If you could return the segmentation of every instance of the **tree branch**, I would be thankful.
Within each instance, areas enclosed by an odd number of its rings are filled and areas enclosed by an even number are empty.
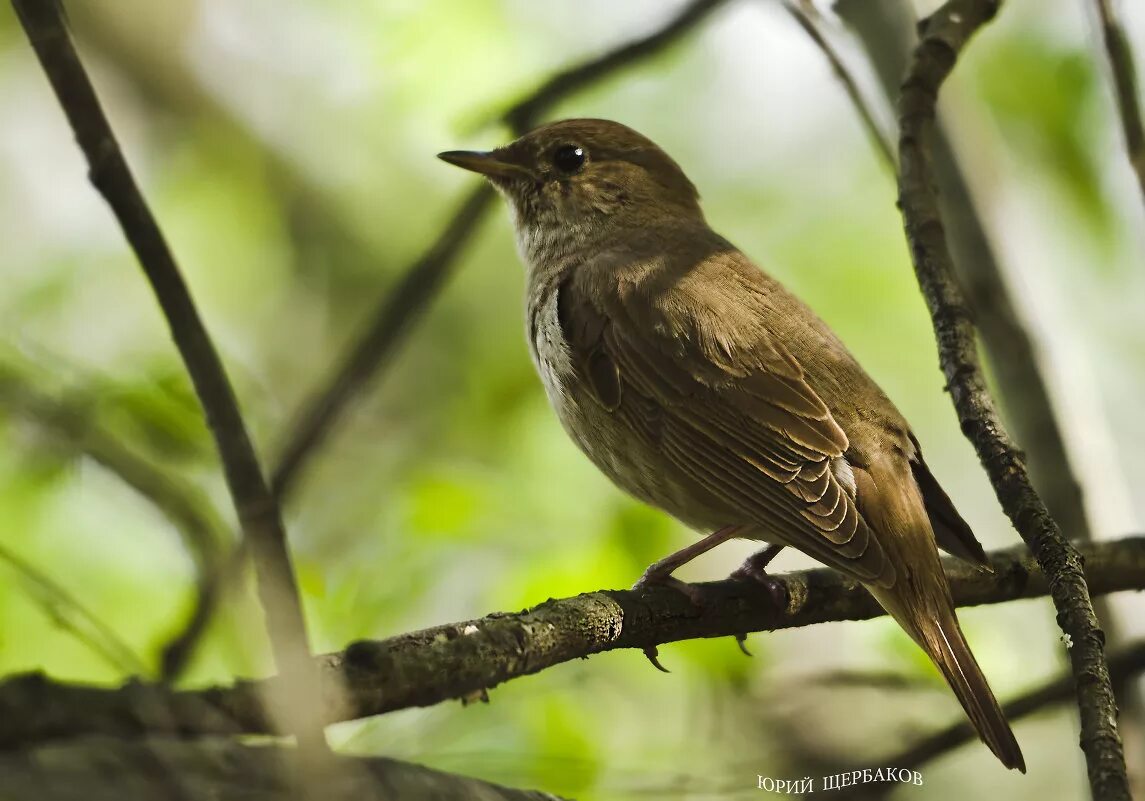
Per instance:
[[[58,3],[35,0],[11,0],[17,15],[70,123],[89,165],[89,179],[113,210],[159,302],[204,411],[222,461],[227,484],[247,542],[256,557],[260,591],[275,660],[282,675],[298,693],[312,685],[308,641],[300,597],[296,587],[279,508],[266,483],[228,378],[159,226],[143,198],[72,43]],[[322,734],[298,718],[290,729],[303,737]],[[292,717],[309,705],[302,703],[281,710]]]
[[[310,399],[301,413],[279,458],[272,476],[272,485],[276,498],[284,499],[290,492],[304,464],[321,445],[351,401],[367,388],[397,349],[412,322],[439,291],[493,199],[494,193],[489,185],[483,182],[468,195],[429,250],[404,272],[397,285],[388,291],[371,317],[369,327],[357,340],[328,385]]]
[[[1081,718],[1081,745],[1085,752],[1093,797],[1111,801],[1127,801],[1130,797],[1121,740],[1116,723],[1117,708],[1103,651],[1104,637],[1094,612],[1077,548],[1064,537],[1030,482],[1022,455],[1012,443],[997,414],[980,367],[974,330],[962,293],[953,279],[954,269],[939,210],[931,153],[938,91],[970,36],[996,13],[999,0],[951,0],[926,22],[900,97],[900,204],[915,270],[930,312],[938,344],[940,361],[964,432],[974,445],[1002,507],[1047,574],[1060,626],[1068,638]]]
[[[333,379],[305,405],[275,468],[272,483],[276,497],[285,498],[305,464],[323,442],[352,400],[369,386],[402,341],[409,325],[427,306],[453,270],[458,257],[491,203],[493,191],[483,184],[463,202],[439,238],[424,255],[407,270],[395,288],[386,294],[371,317],[372,321],[337,370]],[[604,78],[664,50],[688,33],[727,0],[694,0],[657,31],[560,72],[497,116],[517,135],[533,127],[545,112],[566,98]]]
[[[784,0],[783,4],[785,8],[823,54],[839,82],[840,82],[859,116],[863,125],[883,160],[893,173],[897,171],[896,153],[893,144],[878,124],[857,83],[840,56],[821,29],[823,22],[822,16],[811,0]]]
[[[959,721],[918,741],[895,755],[878,763],[900,767],[915,768],[964,744],[977,740],[977,734],[969,724]],[[1013,721],[1026,717],[1051,705],[1071,701],[1076,696],[1074,679],[1070,673],[1053,679],[1006,702],[1002,706],[1007,718]],[[1136,676],[1145,670],[1145,642],[1134,642],[1108,658],[1109,673],[1114,684],[1124,687]]]
[[[562,801],[557,797],[543,792],[514,789],[393,759],[344,755],[332,756],[319,795],[307,795],[308,787],[298,778],[296,749],[282,745],[250,745],[227,740],[182,741],[156,738],[145,741],[92,737],[32,750],[0,753],[0,775],[4,775],[4,797],[50,801],[298,801],[305,798],[337,801]]]
[[[533,127],[542,116],[557,103],[616,72],[662,51],[681,39],[706,19],[709,15],[728,0],[691,0],[682,10],[664,25],[650,34],[623,45],[598,57],[589,59],[555,74],[527,95],[504,109],[496,118],[517,133],[522,133]]]
[[[317,657],[325,684],[337,691],[325,693],[321,719],[328,724],[475,695],[509,680],[594,654],[625,648],[642,649],[687,639],[723,637],[845,620],[865,620],[885,613],[861,586],[826,568],[774,576],[784,588],[788,604],[778,609],[769,591],[753,582],[722,581],[698,585],[707,602],[698,607],[672,588],[654,587],[644,592],[602,591],[547,602],[518,614],[501,613],[376,641],[358,642],[340,652]],[[259,733],[275,731],[258,700],[277,679],[241,681],[232,686],[179,692],[157,685],[133,682],[116,689],[57,683],[37,674],[14,677],[0,685],[0,749],[84,734],[135,736],[152,733],[185,735]],[[955,602],[962,606],[999,603],[1047,594],[1047,581],[1024,547],[991,553],[993,575],[953,560],[946,562]],[[1095,594],[1145,588],[1145,536],[1082,546],[1089,581]]]
[[[1026,451],[1032,480],[1060,527],[1078,541],[1091,538],[1081,487],[1072,470],[1069,452],[1040,365],[1039,350],[1025,324],[1005,277],[1005,268],[990,240],[961,164],[939,119],[934,130],[932,151],[940,190],[939,200],[957,275],[976,322],[999,387],[999,399],[1019,445]],[[835,10],[861,42],[874,67],[887,99],[894,104],[915,43],[915,20],[909,5],[896,0],[837,0]]]
[[[1113,79],[1116,103],[1131,168],[1135,175],[1142,193],[1145,197],[1145,127],[1143,123],[1133,56],[1128,38],[1115,13],[1112,0],[1095,0],[1102,28],[1102,35]]]

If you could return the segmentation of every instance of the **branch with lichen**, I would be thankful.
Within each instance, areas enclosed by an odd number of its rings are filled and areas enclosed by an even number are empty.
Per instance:
[[[951,0],[921,25],[921,37],[900,94],[899,193],[906,235],[919,283],[928,306],[938,344],[940,362],[963,432],[975,447],[1002,507],[1048,577],[1050,593],[1058,613],[1058,621],[1068,642],[1081,719],[1081,745],[1085,753],[1093,797],[1107,801],[1130,801],[1123,749],[1117,725],[1117,705],[1104,653],[1104,637],[1095,614],[1079,548],[1066,539],[1032,485],[1021,453],[1012,443],[998,415],[980,364],[975,328],[958,284],[938,202],[932,152],[938,92],[970,37],[998,11],[999,0]]]
[[[780,608],[770,590],[754,582],[728,580],[697,585],[705,602],[696,606],[675,589],[654,586],[642,592],[609,590],[552,600],[517,614],[501,613],[376,641],[362,641],[316,659],[325,689],[321,717],[328,724],[457,699],[479,697],[499,684],[593,655],[621,649],[644,649],[689,639],[727,637],[839,621],[865,620],[886,614],[860,585],[824,568],[774,576],[787,602]],[[225,735],[274,732],[260,699],[278,679],[247,680],[230,686],[178,692],[160,685],[133,682],[116,689],[60,683],[35,674],[11,678],[0,686],[0,749],[89,733],[131,738],[148,734]],[[1022,548],[990,553],[991,574],[955,560],[946,562],[954,599],[961,606],[999,603],[1045,595],[1050,588],[1036,561]],[[1082,546],[1088,580],[1094,594],[1145,588],[1145,536]]]

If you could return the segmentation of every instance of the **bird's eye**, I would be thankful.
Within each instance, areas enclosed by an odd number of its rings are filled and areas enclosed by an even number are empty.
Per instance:
[[[586,160],[586,153],[583,148],[575,145],[563,145],[554,152],[552,161],[555,167],[560,171],[566,174],[571,175],[579,171],[583,166]]]

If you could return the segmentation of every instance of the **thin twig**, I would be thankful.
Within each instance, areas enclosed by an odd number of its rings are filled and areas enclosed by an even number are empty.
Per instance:
[[[1113,0],[1094,0],[1101,20],[1103,39],[1113,79],[1116,101],[1130,165],[1135,175],[1142,193],[1145,197],[1145,127],[1143,123],[1134,60],[1128,37],[1113,8]]]
[[[6,562],[25,582],[33,599],[39,603],[47,616],[119,671],[128,676],[145,675],[150,672],[136,653],[119,636],[113,629],[92,612],[72,593],[44,572],[0,543],[0,561]],[[86,621],[89,633],[77,619]]]
[[[523,98],[510,105],[496,117],[516,133],[530,129],[556,103],[626,67],[662,51],[682,38],[694,29],[727,0],[692,0],[676,16],[652,33],[621,46],[596,58],[589,59],[555,74]]]
[[[388,291],[371,317],[369,327],[357,340],[331,382],[308,402],[293,429],[272,476],[272,485],[276,498],[284,499],[290,492],[305,462],[322,443],[353,398],[366,389],[396,350],[413,320],[428,304],[441,287],[492,201],[495,192],[483,182],[468,195],[430,249],[402,275],[395,287]]]
[[[822,17],[811,0],[784,0],[783,4],[786,9],[822,52],[847,94],[860,117],[869,137],[892,173],[897,173],[897,164],[894,146],[876,120],[870,107],[859,88],[857,83],[840,56],[821,29],[823,22]]]
[[[1077,548],[1064,537],[1030,482],[1022,455],[1012,443],[997,414],[979,363],[974,327],[957,283],[939,209],[931,153],[938,92],[969,37],[996,13],[1000,0],[950,0],[925,25],[899,100],[900,142],[900,204],[912,259],[934,325],[940,361],[964,433],[973,444],[1003,508],[1049,578],[1059,624],[1067,637],[1081,716],[1081,743],[1086,755],[1092,794],[1103,801],[1130,801],[1122,744],[1116,723],[1117,708],[1103,651],[1104,637],[1096,618]]]
[[[788,598],[785,607],[776,606],[775,595],[758,583],[729,580],[696,585],[707,602],[698,606],[673,588],[654,587],[644,591],[600,591],[549,601],[521,613],[504,613],[401,635],[386,640],[354,643],[341,652],[318,657],[324,681],[337,688],[338,696],[324,694],[323,721],[333,723],[473,696],[510,680],[610,650],[647,648],[688,639],[726,637],[757,631],[772,631],[834,621],[869,619],[886,614],[862,587],[833,570],[822,568],[774,576]],[[232,686],[180,692],[158,685],[132,683],[118,690],[57,683],[37,676],[15,677],[0,685],[0,748],[86,733],[133,737],[144,733],[213,734],[263,733],[274,730],[258,701],[275,679],[240,682]],[[993,575],[951,559],[946,564],[954,599],[961,606],[1000,603],[1047,594],[1047,581],[1025,546],[989,554]],[[1086,574],[1095,594],[1145,588],[1145,536],[1085,545]],[[23,714],[26,708],[42,710],[38,715]]]
[[[467,196],[435,243],[405,272],[395,288],[389,291],[378,305],[366,330],[361,334],[329,383],[306,403],[272,473],[272,486],[276,497],[284,500],[292,489],[305,464],[321,446],[353,399],[367,389],[403,340],[411,322],[421,314],[453,271],[459,256],[491,204],[493,193],[484,183]],[[517,135],[533,127],[547,110],[575,93],[612,74],[660,52],[684,36],[727,0],[694,0],[663,26],[650,34],[560,72],[496,116]]]
[[[160,228],[141,194],[74,47],[57,4],[28,0],[12,0],[13,6],[66,115],[89,165],[91,182],[110,205],[155,292],[211,428],[245,540],[256,557],[260,593],[275,661],[287,685],[300,694],[313,684],[313,673],[300,595],[295,582],[279,508],[266,483],[228,378]],[[309,704],[281,705],[281,712],[291,720],[290,730],[317,746],[324,744],[320,730],[300,718]]]

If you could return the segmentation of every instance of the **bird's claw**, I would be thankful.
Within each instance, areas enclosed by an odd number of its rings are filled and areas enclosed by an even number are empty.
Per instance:
[[[704,599],[702,591],[697,587],[672,576],[656,573],[650,569],[631,587],[634,592],[642,592],[655,585],[659,585],[672,588],[683,594],[696,606],[704,606]]]
[[[656,669],[664,673],[670,673],[670,671],[661,664],[658,658],[658,650],[656,646],[650,646],[643,649],[643,652],[645,656]]]
[[[745,633],[741,633],[734,636],[739,650],[746,656],[751,657],[753,656],[746,646],[747,634]]]

